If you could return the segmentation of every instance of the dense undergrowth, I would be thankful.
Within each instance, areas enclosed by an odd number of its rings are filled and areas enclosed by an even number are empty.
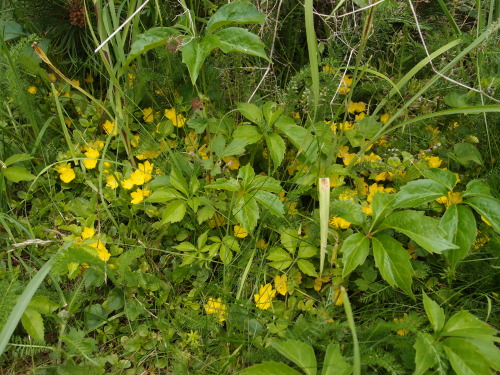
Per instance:
[[[499,305],[498,273],[500,248],[499,83],[500,9],[496,1],[314,1],[161,1],[3,0],[1,16],[0,115],[0,234],[2,249],[0,264],[0,365],[3,373],[78,374],[146,374],[150,373],[195,374],[352,374],[490,374],[500,370],[498,347]]]

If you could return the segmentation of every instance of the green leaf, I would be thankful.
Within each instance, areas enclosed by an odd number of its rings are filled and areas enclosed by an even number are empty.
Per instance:
[[[297,248],[301,240],[296,229],[290,228],[283,228],[279,230],[281,243],[289,252],[290,254],[294,255]]]
[[[172,168],[170,176],[170,182],[174,188],[175,188],[179,191],[184,194],[185,198],[189,196],[189,187],[187,182],[183,175],[175,168]]]
[[[312,263],[308,261],[303,259],[299,259],[297,262],[297,264],[300,270],[304,273],[312,277],[318,277],[318,275],[313,264]]]
[[[479,180],[473,180],[468,183],[466,187],[466,191],[462,192],[461,197],[463,198],[471,196],[486,196],[491,197],[490,188],[483,182]]]
[[[500,371],[500,350],[493,342],[485,340],[479,339],[474,339],[468,338],[467,340],[471,345],[475,347],[475,349],[489,364],[495,371]]]
[[[280,270],[286,269],[287,268],[291,265],[293,261],[289,253],[288,253],[284,250],[278,247],[274,247],[269,250],[269,254],[266,259],[270,261],[269,265]]]
[[[33,309],[37,311],[42,314],[47,315],[51,313],[58,308],[57,304],[51,301],[45,296],[37,296],[32,298],[28,306],[28,307]]]
[[[422,171],[422,175],[427,178],[440,183],[448,189],[448,190],[452,191],[458,180],[456,174],[450,171],[436,168],[431,169]]]
[[[211,206],[204,206],[197,211],[198,224],[200,224],[205,221],[213,217],[216,212],[215,208]]]
[[[334,215],[339,216],[345,220],[355,225],[362,226],[364,223],[366,215],[364,213],[360,205],[355,203],[350,200],[335,200],[331,202],[331,211]]]
[[[318,143],[312,135],[308,130],[302,127],[295,124],[294,120],[288,117],[284,116],[280,116],[275,122],[275,126],[278,130],[286,135],[290,140],[295,147],[309,159],[309,161],[313,162],[317,159],[318,153]]]
[[[393,213],[385,218],[383,222],[381,223],[380,228],[391,228],[400,233],[404,234],[416,242],[419,246],[432,253],[440,253],[445,250],[458,248],[454,244],[446,239],[446,233],[439,226],[439,222],[436,220],[426,216],[424,216],[424,212],[407,210]]]
[[[277,362],[262,362],[264,363],[257,364],[245,369],[243,373],[245,375],[264,375],[262,374],[271,375],[302,375],[301,373],[295,370],[287,365],[283,363]]]
[[[448,189],[439,182],[428,179],[422,179],[418,180],[412,181],[403,186],[396,196],[394,203],[394,208],[413,208],[425,203],[433,201],[436,199],[447,195]]]
[[[281,164],[283,160],[285,155],[286,147],[285,143],[281,136],[275,133],[271,133],[266,135],[265,136],[266,144],[273,163],[274,170],[276,170]]]
[[[219,38],[220,48],[224,53],[239,52],[263,58],[270,62],[265,51],[265,45],[260,40],[258,36],[245,29],[237,27],[231,27],[218,31],[215,35]]]
[[[244,140],[248,142],[248,144],[252,144],[257,142],[261,139],[263,135],[260,132],[258,127],[251,125],[240,125],[234,130],[233,135],[234,139],[240,139]]]
[[[445,321],[445,316],[444,311],[436,302],[431,299],[423,291],[423,301],[426,314],[430,322],[432,327],[435,332],[439,332],[444,327]]]
[[[202,39],[198,38],[185,37],[184,40],[185,44],[181,47],[182,57],[182,61],[188,68],[192,84],[195,85],[200,71],[206,58],[209,56],[212,51],[220,46],[220,43],[218,37],[211,35],[205,35]]]
[[[280,182],[273,178],[268,176],[263,176],[257,175],[247,187],[248,190],[265,190],[274,193],[279,193],[283,191],[283,189],[280,184]]]
[[[41,315],[38,311],[31,307],[27,307],[23,314],[21,318],[21,322],[24,328],[29,335],[34,339],[38,341],[44,341],[44,324],[43,319]]]
[[[2,34],[3,39],[5,42],[23,36],[27,35],[23,30],[22,26],[16,22],[14,21],[7,21],[4,23],[2,22],[3,33]]]
[[[375,263],[383,278],[392,286],[397,286],[403,290],[414,299],[415,298],[411,289],[412,279],[414,272],[410,262],[410,256],[398,241],[388,235],[380,234],[372,238],[373,252],[375,260]]]
[[[249,185],[252,183],[255,177],[255,173],[253,167],[249,164],[244,165],[246,166],[241,167],[238,173],[237,177],[242,179],[244,183],[244,186]]]
[[[477,148],[473,145],[468,143],[459,143],[454,146],[454,153],[450,153],[450,157],[451,156],[460,163],[466,167],[470,161],[477,163],[475,164],[483,165],[481,154]]]
[[[283,203],[279,200],[278,196],[272,193],[263,190],[259,190],[253,193],[254,197],[258,203],[268,210],[272,214],[278,217],[283,217],[284,213],[284,208]]]
[[[329,344],[327,348],[323,365],[322,375],[350,375],[354,367],[348,363],[342,355],[340,351],[340,344]]]
[[[20,153],[22,154],[16,154],[12,155],[5,160],[4,162],[5,166],[9,166],[12,164],[19,162],[30,160],[33,158],[31,155],[24,153]]]
[[[231,25],[254,24],[262,24],[265,20],[265,14],[259,12],[255,6],[245,1],[235,1],[221,7],[208,21],[206,31],[208,34],[213,32],[217,29],[224,26]]]
[[[360,132],[363,136],[366,139],[370,139],[374,137],[379,131],[382,127],[383,124],[380,122],[371,117],[367,117],[357,121],[356,126],[356,130]]]
[[[181,221],[184,217],[186,212],[186,201],[177,200],[172,202],[167,205],[162,215],[162,223],[164,224],[168,222],[173,223]]]
[[[230,142],[218,156],[221,158],[229,156],[240,155],[244,153],[245,151],[245,147],[249,144],[246,140],[240,139],[234,139],[234,140]]]
[[[457,338],[448,338],[443,341],[443,347],[453,369],[457,375],[463,375],[492,374],[488,361],[481,355],[477,352],[476,348],[472,346],[468,340]]]
[[[444,336],[465,337],[492,341],[496,339],[494,336],[497,332],[496,330],[467,311],[463,310],[453,315],[446,323],[442,331],[441,335]]]
[[[131,321],[133,321],[137,319],[141,314],[145,312],[145,310],[143,306],[135,299],[131,299],[125,303],[125,306],[124,311],[127,318]]]
[[[240,184],[235,180],[231,179],[232,180],[228,180],[224,178],[222,178],[210,184],[206,185],[205,186],[206,189],[215,189],[222,190],[235,191],[239,191],[241,188]]]
[[[416,367],[413,375],[420,375],[428,373],[428,370],[436,364],[438,360],[438,353],[435,346],[440,344],[435,342],[432,336],[426,333],[418,332],[417,334],[417,338],[414,345],[415,352],[415,361]]]
[[[451,107],[455,108],[459,108],[466,107],[470,105],[467,101],[467,94],[462,94],[458,92],[454,91],[452,91],[447,94],[443,99],[444,103]]]
[[[342,276],[344,278],[356,268],[364,263],[369,253],[370,242],[368,238],[364,234],[360,233],[354,233],[345,239],[341,249],[342,257],[342,261],[344,265]]]
[[[306,374],[311,375],[315,375],[317,372],[317,368],[316,357],[312,346],[306,343],[300,341],[294,340],[281,341],[275,340],[271,340],[270,345],[275,349],[281,354],[294,363],[303,370]]]
[[[179,35],[179,31],[173,28],[167,27],[156,27],[150,29],[139,35],[132,45],[125,65],[129,65],[131,61],[135,59],[138,56],[150,50],[163,45],[170,39],[175,36]]]
[[[233,254],[231,250],[226,246],[222,244],[220,247],[219,251],[219,255],[224,265],[226,265],[226,266],[230,264],[233,258]]]
[[[4,175],[8,180],[12,182],[17,183],[21,181],[30,181],[35,179],[36,177],[28,171],[23,167],[16,166],[12,166],[7,168],[3,170]]]
[[[274,102],[268,101],[263,105],[262,110],[268,126],[272,127],[274,123],[284,110],[284,107],[280,106],[279,106]]]
[[[390,194],[378,192],[375,192],[372,199],[372,224],[375,228],[379,221],[383,219],[389,214],[393,211],[393,203],[395,198],[395,194]]]
[[[154,203],[162,203],[170,201],[174,199],[183,198],[183,196],[176,190],[171,188],[163,187],[154,191],[150,196],[145,199],[145,202]]]
[[[468,207],[454,204],[447,208],[447,209],[440,221],[440,227],[447,233],[447,239],[454,243],[458,248],[444,251],[443,254],[449,261],[452,269],[455,269],[456,264],[467,255],[476,238],[476,230],[477,230],[475,217]]]
[[[257,224],[259,217],[259,209],[256,201],[251,194],[245,193],[237,198],[233,209],[233,213],[238,222],[250,233],[253,231]]]
[[[300,243],[298,252],[297,257],[303,259],[310,258],[318,254],[318,248],[310,244],[303,240]]]
[[[245,118],[254,123],[260,126],[264,125],[263,124],[263,115],[261,109],[254,104],[253,103],[249,103],[237,102],[236,105],[237,105],[237,109]],[[247,131],[249,131],[249,129],[247,128],[243,128]]]
[[[477,213],[485,218],[491,225],[496,232],[500,233],[500,202],[492,197],[480,196],[482,197],[469,197],[462,202],[466,204],[473,208]]]
[[[197,251],[197,249],[195,245],[189,242],[183,242],[178,245],[172,247],[178,250],[188,252],[193,251]]]

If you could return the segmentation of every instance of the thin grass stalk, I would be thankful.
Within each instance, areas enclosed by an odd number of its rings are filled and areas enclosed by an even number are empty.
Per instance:
[[[350,302],[346,291],[344,286],[340,286],[340,289],[343,302],[344,309],[348,323],[349,327],[351,331],[353,342],[353,375],[361,375],[361,366],[360,351],[354,319]]]
[[[70,151],[70,153],[73,159],[76,160],[77,158],[74,145],[71,138],[66,125],[62,111],[61,105],[58,97],[58,93],[53,83],[51,83],[51,89],[53,97],[55,102],[60,124],[61,124],[63,135],[64,133],[65,140]]]
[[[320,276],[323,272],[325,259],[327,254],[328,226],[329,222],[330,196],[330,178],[320,178],[318,183],[319,191],[319,204],[320,226]]]
[[[437,0],[438,3],[446,17],[448,21],[451,25],[453,30],[457,37],[461,37],[462,33],[460,29],[454,19],[443,0]]]
[[[314,27],[313,8],[313,0],[305,0],[304,5],[305,19],[306,35],[309,59],[314,103],[314,110],[313,114],[312,123],[314,123],[316,118],[317,108],[319,100],[319,80],[318,61],[317,40]]]

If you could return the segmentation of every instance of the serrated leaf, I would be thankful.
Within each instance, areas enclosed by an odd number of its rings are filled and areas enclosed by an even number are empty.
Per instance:
[[[230,27],[216,32],[215,35],[219,38],[220,48],[224,53],[239,52],[260,57],[270,62],[265,51],[265,45],[260,40],[258,36],[243,28],[235,27]]]
[[[456,174],[450,171],[436,168],[431,169],[422,171],[422,175],[427,178],[440,183],[448,189],[448,190],[452,191],[458,180]]]
[[[412,276],[414,272],[410,262],[410,256],[403,247],[401,243],[388,235],[379,234],[371,238],[372,241],[373,251],[376,266],[379,270],[383,278],[392,286],[397,286],[403,290],[414,299],[415,298],[411,289],[412,281]]]
[[[463,310],[455,314],[449,318],[444,327],[441,334],[443,336],[466,337],[478,339],[482,339],[492,341],[495,339],[496,330],[467,311]]]
[[[223,26],[231,25],[254,24],[262,24],[265,19],[265,14],[259,12],[255,6],[244,1],[235,1],[221,7],[208,21],[206,32],[211,33]]]
[[[275,123],[275,127],[289,138],[292,143],[298,150],[298,152],[302,153],[306,156],[309,161],[313,162],[317,159],[318,153],[318,144],[315,139],[310,132],[306,129],[302,127],[295,124],[294,120],[286,116],[280,116]]]
[[[276,170],[281,164],[283,160],[285,155],[286,147],[285,143],[281,136],[275,133],[270,133],[265,136],[266,144],[273,163],[274,170]]]
[[[283,217],[284,213],[284,207],[282,202],[280,201],[278,196],[274,194],[267,191],[262,190],[258,190],[253,193],[253,195],[257,202],[275,216],[279,217]]]
[[[200,224],[205,221],[213,217],[216,212],[215,208],[211,206],[204,206],[198,210],[196,214],[197,216],[198,224]]]
[[[221,158],[229,156],[240,155],[244,153],[245,152],[245,148],[248,144],[248,142],[244,140],[240,139],[235,139],[229,143],[218,156]]]
[[[189,195],[189,187],[187,182],[183,175],[176,169],[172,168],[170,176],[170,182],[173,187],[182,193],[186,197],[190,196]]]
[[[323,369],[321,375],[350,375],[352,372],[353,366],[348,363],[342,355],[340,351],[340,344],[329,344],[327,348],[323,365]]]
[[[474,244],[477,230],[475,217],[468,207],[461,205],[450,205],[440,220],[440,226],[447,234],[447,239],[454,243],[458,248],[444,251],[443,254],[449,261],[452,269],[455,269],[456,264],[468,254],[471,247]]]
[[[228,180],[224,178],[222,178],[210,184],[206,185],[205,186],[206,189],[215,189],[233,191],[239,191],[241,188],[240,184],[235,180],[231,179],[232,180]]]
[[[31,300],[28,306],[28,307],[33,309],[44,315],[50,314],[52,312],[57,309],[58,305],[55,303],[51,301],[45,296],[36,296],[31,299]]]
[[[178,250],[188,252],[191,251],[197,251],[197,249],[195,245],[189,242],[183,242],[178,245],[172,247]]]
[[[186,212],[186,201],[177,200],[172,202],[167,205],[162,215],[162,223],[166,223],[168,222],[173,223],[181,221],[184,217]]]
[[[24,312],[21,318],[21,322],[24,328],[29,335],[34,339],[38,341],[44,341],[44,324],[43,319],[40,313],[35,309],[28,306]]]
[[[467,340],[475,349],[481,356],[485,358],[485,360],[489,363],[490,367],[497,371],[500,371],[500,350],[493,342],[485,340],[468,338]]]
[[[479,180],[473,180],[468,183],[466,187],[466,191],[465,191],[461,193],[461,197],[463,198],[471,196],[486,196],[491,197],[490,188],[483,182]]]
[[[254,104],[253,103],[249,103],[237,102],[236,105],[237,105],[237,109],[245,118],[254,123],[260,126],[264,125],[263,124],[263,115],[261,109]],[[245,128],[246,131],[250,130],[247,128]]]
[[[226,266],[230,264],[233,258],[233,254],[231,250],[226,246],[223,243],[220,247],[219,251],[219,255],[224,265],[226,265]]]
[[[182,198],[183,197],[177,190],[170,188],[164,187],[156,190],[148,197],[145,200],[145,202],[154,203],[162,203],[170,201],[174,199]]]
[[[16,183],[20,182],[21,181],[30,181],[35,179],[36,177],[23,167],[16,166],[12,166],[5,169],[3,171],[4,176],[10,181]]]
[[[473,145],[468,143],[459,143],[454,146],[454,155],[457,161],[461,163],[462,165],[467,166],[470,161],[480,165],[484,164],[483,163],[481,154],[477,148]]]
[[[127,59],[126,65],[130,65],[130,62],[140,55],[150,50],[163,45],[171,38],[174,36],[179,35],[179,31],[173,28],[167,27],[156,27],[148,30],[138,36],[132,45],[130,52]]]
[[[233,209],[233,213],[237,221],[250,233],[252,233],[257,224],[259,217],[259,209],[256,201],[251,194],[245,193],[237,198]]]
[[[263,113],[267,123],[269,127],[272,127],[274,123],[281,114],[283,112],[284,108],[283,106],[279,106],[274,102],[268,101],[263,105],[262,110]]]
[[[342,274],[343,278],[344,278],[356,268],[364,263],[369,253],[370,242],[368,238],[364,234],[360,233],[354,233],[345,239],[341,249],[342,257],[342,261],[344,265]]]
[[[267,176],[263,176],[257,175],[251,182],[251,183],[247,185],[247,190],[263,190],[274,193],[279,193],[283,191],[283,189],[280,184],[280,182],[271,177]]]
[[[438,353],[434,346],[437,345],[432,336],[426,333],[418,332],[417,334],[417,338],[414,345],[415,353],[415,363],[416,367],[413,375],[420,375],[428,373],[428,370],[436,364],[438,360]]]
[[[258,127],[251,125],[241,125],[237,127],[233,133],[233,138],[236,139],[240,139],[244,140],[248,142],[248,144],[252,144],[258,142],[263,136],[260,132]]]
[[[360,205],[353,202],[349,200],[336,200],[331,202],[331,207],[330,211],[335,215],[340,217],[349,222],[356,225],[361,226],[363,225],[366,217]]]
[[[275,349],[282,355],[294,363],[299,367],[308,375],[316,375],[317,371],[317,367],[316,358],[314,351],[311,345],[300,341],[294,340],[281,341],[275,340],[271,340],[270,345]]]
[[[458,338],[448,338],[443,341],[443,347],[453,369],[457,375],[463,375],[492,374],[489,364],[482,355],[480,355],[470,343],[466,340]]]
[[[448,189],[441,183],[428,179],[421,179],[419,180],[412,181],[403,186],[396,196],[394,203],[394,208],[413,208],[425,203],[428,203],[448,194]]]
[[[382,127],[383,124],[380,122],[371,117],[366,117],[356,122],[356,130],[357,130],[362,134],[363,138],[368,139],[370,139],[376,135]]]
[[[187,66],[191,79],[192,84],[195,85],[200,71],[204,62],[213,50],[219,47],[220,43],[218,37],[214,35],[207,35],[202,38],[196,37],[197,38],[185,37],[183,46],[181,47],[182,57],[182,62]]]
[[[5,166],[9,166],[12,164],[19,162],[30,160],[33,158],[31,155],[24,153],[20,153],[22,154],[16,154],[12,155],[5,160],[4,162]]]
[[[297,262],[297,264],[300,270],[304,273],[312,277],[318,277],[318,275],[313,264],[312,263],[308,261],[303,259],[299,259]]]
[[[283,246],[288,250],[290,254],[294,255],[297,248],[301,240],[296,230],[292,228],[283,228],[279,230],[280,236],[280,241]]]
[[[445,322],[445,316],[444,311],[436,302],[431,299],[423,291],[423,302],[426,314],[430,322],[432,327],[435,332],[439,332],[444,326]]]
[[[269,254],[266,259],[271,261],[269,265],[279,270],[283,270],[287,268],[291,265],[293,261],[290,256],[286,251],[282,249],[277,247],[274,247],[270,249]]]
[[[497,233],[500,233],[500,202],[492,197],[480,196],[482,197],[475,196],[473,197],[467,197],[463,202],[473,208],[477,213],[485,218],[490,224]]]
[[[241,167],[238,173],[237,177],[242,179],[243,181],[243,186],[249,186],[253,181],[255,177],[255,172],[253,168],[250,164],[246,164],[245,166]]]
[[[393,203],[395,198],[395,194],[390,194],[378,192],[375,192],[372,199],[372,222],[374,227],[383,219],[393,211]]]
[[[297,258],[306,259],[306,258],[310,258],[318,254],[318,248],[315,247],[303,240],[300,243],[298,251]]]
[[[272,375],[303,375],[297,371],[285,364],[280,362],[262,362],[264,363],[257,364],[245,369],[243,373],[245,375],[261,375],[265,374]]]
[[[424,215],[424,212],[407,210],[393,213],[385,218],[379,228],[391,228],[400,233],[404,234],[416,242],[419,246],[432,253],[440,253],[445,250],[458,248],[452,242],[446,239],[446,233],[439,226],[438,221]]]

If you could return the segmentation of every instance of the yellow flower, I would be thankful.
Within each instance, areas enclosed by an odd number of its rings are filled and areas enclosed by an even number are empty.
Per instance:
[[[234,235],[239,238],[243,238],[247,237],[249,233],[242,227],[238,225],[235,225],[234,228]]]
[[[376,181],[392,181],[393,179],[394,173],[392,172],[381,172],[383,173],[379,173],[374,179]]]
[[[335,306],[339,306],[343,305],[343,299],[340,288],[336,288],[334,292]]]
[[[332,218],[329,223],[333,228],[340,229],[347,229],[352,224],[340,217],[335,217],[337,216],[333,217]]]
[[[173,125],[180,128],[184,126],[186,120],[184,116],[182,114],[178,114],[175,109],[166,109],[165,112],[165,117],[172,121]]]
[[[221,298],[216,299],[212,298],[209,298],[209,299],[205,305],[205,310],[207,314],[213,314],[217,316],[219,322],[220,321],[221,322],[226,320],[227,316],[227,306],[223,304]]]
[[[362,204],[361,207],[364,213],[368,216],[372,216],[372,206],[366,202]]]
[[[240,163],[238,159],[233,156],[228,156],[230,157],[224,157],[222,158],[228,168],[232,170],[238,170],[240,166]]]
[[[114,123],[109,121],[110,120],[106,120],[106,121],[103,125],[103,127],[107,134],[112,134],[112,136],[116,136],[118,133],[118,131]]]
[[[68,183],[72,181],[76,176],[74,171],[71,167],[71,163],[67,163],[65,166],[61,165],[57,167],[56,166],[56,171],[60,174],[60,178],[63,182]]]
[[[150,123],[154,121],[154,115],[153,110],[150,106],[149,108],[145,108],[143,111],[143,118],[146,123]]]
[[[462,202],[463,200],[460,195],[462,194],[459,192],[448,192],[448,195],[436,199],[436,203],[437,202],[441,204],[445,204],[448,207],[454,204],[458,204]]]
[[[91,246],[97,249],[97,254],[99,258],[105,262],[107,262],[110,258],[111,255],[104,245],[103,245],[101,241],[100,240],[90,245]]]
[[[265,240],[265,239],[262,238],[260,239],[256,242],[256,246],[258,249],[265,250],[267,249],[268,245]]]
[[[352,78],[349,78],[347,75],[342,78],[342,79],[338,89],[337,92],[342,95],[345,95],[350,92],[350,87],[352,84]]]
[[[77,80],[74,79],[70,81],[75,85],[79,87],[80,85],[80,84],[79,80]]]
[[[94,79],[90,73],[87,73],[85,80],[86,83],[89,84],[93,83],[94,81]]]
[[[401,323],[406,319],[408,315],[405,312],[404,315],[402,318],[394,318],[393,321],[397,323]],[[396,331],[397,334],[401,336],[406,336],[409,332],[409,331],[401,329],[400,329]]]
[[[121,184],[124,189],[129,190],[133,188],[135,184],[134,183],[132,180],[133,179],[128,178],[130,179],[126,179],[122,181],[121,180]]]
[[[287,275],[277,275],[274,280],[275,287],[278,293],[282,294],[280,295],[285,295],[288,293],[287,282]]]
[[[55,75],[56,74],[50,73],[48,74],[49,80],[53,83],[55,83],[57,79]]]
[[[357,113],[364,112],[366,108],[366,104],[363,102],[359,102],[355,103],[351,101],[350,102],[348,108],[348,112],[352,114]]]
[[[374,162],[378,161],[382,159],[379,155],[377,155],[372,152],[370,155],[366,155],[364,156],[364,160],[370,162]]]
[[[322,67],[322,71],[326,73],[333,73],[335,72],[333,68],[329,65],[328,64]]]
[[[442,161],[439,157],[435,156],[428,158],[428,164],[430,168],[438,168],[441,166],[442,162]]]
[[[355,121],[358,121],[364,119],[366,117],[366,113],[364,112],[363,112],[359,113],[359,114],[355,116]]]
[[[322,276],[324,277],[319,277],[315,279],[314,286],[314,290],[319,291],[321,290],[323,283],[328,282],[330,279],[330,277]]]
[[[87,169],[92,169],[96,167],[99,155],[100,155],[98,150],[91,148],[87,148],[87,152],[85,152],[85,156],[89,157],[87,158],[89,159],[84,159],[84,164]]]
[[[119,185],[119,184],[115,176],[113,175],[109,175],[107,178],[106,182],[106,186],[112,189],[116,189]]]
[[[263,286],[261,285],[259,292],[259,293],[254,295],[254,299],[256,303],[256,307],[263,310],[266,310],[270,308],[272,301],[272,300],[275,296],[277,291],[273,289],[271,284],[269,283],[268,283]]]
[[[90,238],[94,236],[95,232],[94,228],[84,227],[82,232],[81,237],[84,239]]]
[[[130,178],[133,184],[138,185],[142,185],[145,183],[149,182],[152,178],[153,168],[154,164],[152,164],[148,161],[147,160],[143,163],[139,163],[138,168],[136,171],[134,171]]]
[[[27,92],[33,95],[37,94],[38,89],[36,89],[38,88],[34,86],[30,86],[27,91],[29,91]]]
[[[385,124],[386,123],[387,123],[390,118],[390,115],[386,113],[380,116],[380,121]]]
[[[133,198],[131,201],[132,204],[137,204],[141,203],[144,199],[144,198],[149,196],[152,192],[151,191],[146,189],[142,189],[138,188],[136,191],[131,193],[131,197]]]

